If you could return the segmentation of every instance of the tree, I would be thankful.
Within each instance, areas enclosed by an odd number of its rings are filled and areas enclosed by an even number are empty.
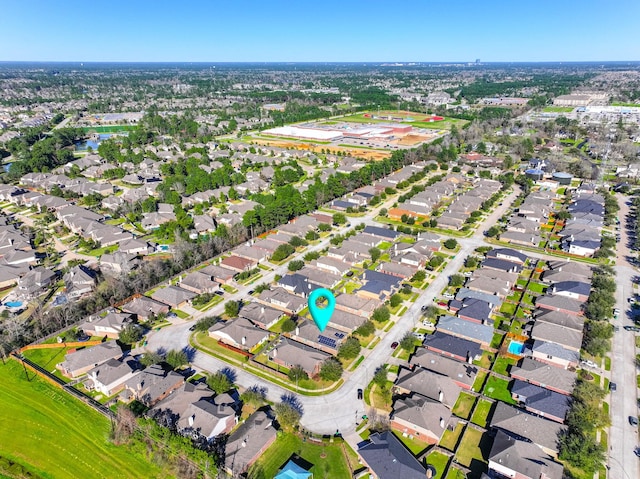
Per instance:
[[[206,380],[208,387],[218,394],[224,393],[230,390],[233,385],[227,375],[220,371],[209,375],[208,375]]]
[[[347,223],[347,218],[345,214],[341,213],[334,213],[332,219],[334,225],[342,225]]]
[[[361,349],[360,343],[355,337],[349,337],[339,348],[338,353],[338,357],[342,359],[350,359],[354,358],[359,354]]]
[[[197,321],[195,326],[195,330],[199,332],[206,332],[220,319],[216,316],[208,316],[202,318]]]
[[[299,423],[301,418],[301,414],[299,410],[292,405],[286,402],[280,402],[275,404],[274,409],[275,414],[278,422],[281,427],[285,430],[291,431],[297,427]]]
[[[337,381],[341,378],[343,370],[342,365],[339,361],[333,358],[329,358],[322,363],[319,375],[324,380],[333,382]]]
[[[371,317],[374,321],[379,322],[385,322],[389,320],[390,318],[390,313],[389,309],[385,306],[381,306],[377,308],[376,308],[373,313]]]
[[[444,245],[447,249],[452,250],[456,248],[458,244],[456,240],[452,238],[448,238],[444,243]]]
[[[303,268],[304,266],[304,261],[300,260],[294,260],[289,262],[288,266],[288,270],[291,271],[297,271]]]
[[[139,342],[143,335],[143,330],[139,325],[135,324],[129,324],[120,331],[119,336],[119,341],[124,344],[129,345]]]
[[[225,304],[224,311],[225,309],[225,314],[229,317],[237,317],[240,307],[239,302],[235,301],[229,301]]]
[[[497,236],[500,232],[500,228],[494,225],[495,226],[491,226],[486,232],[486,236],[489,237],[493,237]]]
[[[366,337],[374,333],[375,331],[375,327],[373,323],[369,320],[367,320],[359,327],[354,331],[354,334],[361,337]]]
[[[420,282],[424,281],[426,278],[426,271],[424,270],[418,270],[413,276],[411,280],[413,281]]]
[[[175,370],[189,363],[188,356],[185,351],[173,349],[173,350],[168,351],[165,361]]]
[[[478,260],[476,257],[472,256],[468,256],[465,260],[465,267],[470,268],[475,268],[478,264]]]
[[[380,258],[381,254],[381,250],[375,247],[373,247],[369,249],[369,253],[371,256],[371,261],[374,262],[375,262]]]
[[[398,306],[402,303],[403,299],[402,298],[399,294],[396,293],[391,296],[389,301],[392,308],[394,308]]]
[[[147,367],[156,364],[158,364],[164,361],[164,357],[157,352],[146,351],[140,360],[141,364]]]
[[[437,269],[444,261],[444,259],[440,256],[436,256],[434,255],[429,261],[429,266],[433,269]]]
[[[308,379],[308,375],[306,371],[299,365],[294,365],[289,371],[287,375],[292,382],[296,382],[302,380]]]
[[[289,244],[284,243],[278,246],[272,255],[271,260],[277,262],[282,261],[295,252],[295,248]]]
[[[265,401],[265,395],[266,393],[264,388],[257,385],[254,385],[244,391],[240,396],[241,400],[246,406],[247,404],[256,409],[263,405]]]
[[[295,248],[308,245],[307,241],[297,236],[293,236],[289,242],[289,244]]]
[[[412,352],[415,346],[415,338],[411,332],[407,332],[403,337],[399,344],[401,348],[407,351]]]
[[[465,277],[462,275],[458,274],[454,274],[449,277],[449,286],[455,287],[459,287],[463,285],[465,281]]]
[[[281,326],[281,330],[284,332],[290,332],[295,330],[296,326],[296,324],[294,320],[290,318],[286,318],[283,322]]]
[[[376,370],[374,374],[373,381],[380,389],[384,391],[388,389],[387,376],[387,371],[383,365]]]

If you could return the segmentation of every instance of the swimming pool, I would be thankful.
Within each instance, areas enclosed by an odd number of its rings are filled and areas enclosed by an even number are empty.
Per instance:
[[[24,302],[18,301],[9,301],[11,302],[6,302],[5,305],[6,306],[10,308],[18,308],[22,307],[23,303]]]
[[[508,351],[510,354],[521,355],[524,349],[524,344],[520,342],[515,341],[511,341],[508,347]]]

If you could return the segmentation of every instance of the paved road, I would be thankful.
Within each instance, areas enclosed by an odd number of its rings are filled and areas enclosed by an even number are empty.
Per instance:
[[[304,408],[304,414],[301,421],[303,426],[317,433],[330,434],[339,430],[355,448],[358,438],[354,433],[356,420],[365,412],[366,406],[363,401],[357,399],[357,389],[365,387],[371,380],[377,367],[389,361],[392,352],[391,343],[400,340],[408,330],[412,329],[421,316],[421,307],[432,303],[432,299],[444,288],[448,281],[448,277],[458,271],[467,255],[471,254],[475,248],[484,244],[483,231],[497,222],[520,192],[520,188],[516,185],[513,192],[506,197],[500,206],[479,225],[473,236],[459,240],[460,250],[439,275],[411,306],[373,350],[364,350],[367,356],[355,371],[344,375],[345,382],[337,391],[321,396],[299,396]],[[152,333],[148,339],[150,349],[161,347],[168,349],[181,348],[188,343],[190,322],[175,325]],[[236,383],[244,388],[256,384],[266,388],[268,398],[276,402],[288,391],[236,367],[232,367],[237,374]],[[230,365],[222,361],[197,351],[193,364],[195,368],[207,371],[214,371]],[[373,212],[364,217],[351,219],[355,223],[375,224]],[[286,265],[264,276],[261,281],[271,282],[274,275],[286,273]],[[245,297],[252,285],[240,289],[233,299]],[[223,308],[222,304],[205,313],[208,315],[221,313]],[[326,246],[326,240],[310,249],[319,250]]]
[[[617,391],[610,393],[611,424],[609,436],[610,451],[609,464],[610,468],[609,477],[614,478],[636,478],[640,477],[639,461],[632,450],[638,445],[638,428],[629,425],[628,416],[638,416],[636,379],[637,369],[635,365],[635,333],[623,330],[623,326],[634,324],[628,313],[629,305],[626,298],[632,294],[632,278],[638,274],[628,260],[635,256],[629,248],[628,237],[625,221],[629,208],[623,195],[617,195],[620,206],[619,217],[621,221],[621,240],[618,244],[616,268],[618,288],[616,292],[616,305],[622,313],[613,323],[621,327],[614,333],[611,356],[611,381],[617,384]]]

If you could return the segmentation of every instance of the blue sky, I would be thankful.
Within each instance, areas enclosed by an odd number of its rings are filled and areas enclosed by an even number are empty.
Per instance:
[[[192,61],[213,62],[242,61],[355,61],[359,62],[392,61],[495,61],[640,61],[640,35],[638,31],[640,0],[467,0],[433,1],[325,0],[314,2],[299,0],[188,0],[184,1],[142,0],[91,2],[72,0],[2,0],[0,8],[0,61]]]

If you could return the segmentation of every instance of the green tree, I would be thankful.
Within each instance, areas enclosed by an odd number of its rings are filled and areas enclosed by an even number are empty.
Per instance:
[[[381,250],[375,247],[371,247],[368,252],[371,256],[371,261],[374,262],[375,262],[380,258],[381,254]]]
[[[230,390],[233,385],[227,375],[220,371],[208,375],[206,380],[208,387],[218,394],[224,393]]]
[[[164,361],[164,357],[160,354],[158,352],[146,351],[139,362],[146,367],[156,364],[158,364]]]
[[[306,371],[299,365],[294,365],[289,371],[287,375],[289,379],[293,382],[295,382],[308,379],[308,375]]]
[[[173,349],[168,351],[165,359],[166,363],[170,365],[174,370],[179,368],[189,363],[188,356],[185,351]]]
[[[433,269],[437,269],[444,261],[444,259],[440,256],[436,256],[434,255],[429,261],[429,266]]]
[[[206,332],[220,319],[216,316],[208,316],[202,318],[197,321],[195,326],[195,330],[199,332]]]
[[[382,390],[385,391],[388,389],[387,372],[386,368],[384,366],[380,366],[374,373],[373,382],[376,385]]]
[[[272,255],[271,260],[277,262],[282,261],[295,252],[295,248],[289,244],[280,244],[276,249]]]
[[[334,226],[335,225],[342,225],[347,223],[347,218],[345,214],[341,213],[335,213],[332,218]]]
[[[472,256],[468,256],[465,260],[465,267],[470,268],[475,268],[478,264],[478,260],[476,257]]]
[[[465,281],[465,277],[462,275],[458,274],[454,274],[449,277],[449,286],[455,287],[459,287],[463,285]]]
[[[379,322],[385,322],[389,320],[390,318],[390,313],[389,309],[385,306],[381,306],[377,308],[376,308],[373,313],[371,317],[374,321]]]
[[[274,410],[278,424],[286,431],[291,431],[295,429],[298,425],[301,418],[301,414],[299,410],[292,405],[287,402],[275,403]]]
[[[143,334],[143,330],[139,325],[135,324],[129,324],[120,331],[119,336],[119,341],[124,344],[129,345],[133,344],[141,340]]]
[[[264,404],[265,400],[265,393],[264,389],[259,386],[254,385],[243,392],[240,396],[243,403],[251,406],[255,409],[259,408]]]
[[[354,358],[359,354],[361,349],[360,343],[355,337],[349,337],[339,348],[338,353],[338,357],[342,359],[350,359]]]
[[[230,301],[226,302],[224,307],[225,313],[228,317],[232,318],[237,317],[239,312],[240,306],[238,301]]]
[[[489,237],[493,237],[497,236],[500,232],[500,228],[494,225],[495,226],[491,226],[486,232],[486,236]]]
[[[294,260],[289,262],[288,266],[288,270],[291,271],[296,271],[301,270],[304,266],[304,261],[300,260]]]
[[[394,308],[398,306],[403,302],[402,297],[398,294],[393,294],[390,298],[389,302],[391,307]]]
[[[296,324],[294,320],[290,318],[286,318],[283,322],[281,326],[281,330],[284,332],[291,332],[295,330],[296,326]]]
[[[341,378],[343,371],[342,364],[337,360],[333,358],[329,358],[322,363],[319,375],[324,380],[333,382],[337,381]]]
[[[414,340],[416,339],[411,332],[407,332],[403,337],[399,344],[401,348],[407,351],[412,352],[415,346],[416,341]]]
[[[452,238],[448,238],[450,239],[445,240],[444,245],[447,249],[452,250],[456,248],[458,244],[456,240]]]
[[[353,333],[361,337],[366,337],[374,333],[375,331],[375,327],[374,325],[371,321],[367,320],[359,327]]]

